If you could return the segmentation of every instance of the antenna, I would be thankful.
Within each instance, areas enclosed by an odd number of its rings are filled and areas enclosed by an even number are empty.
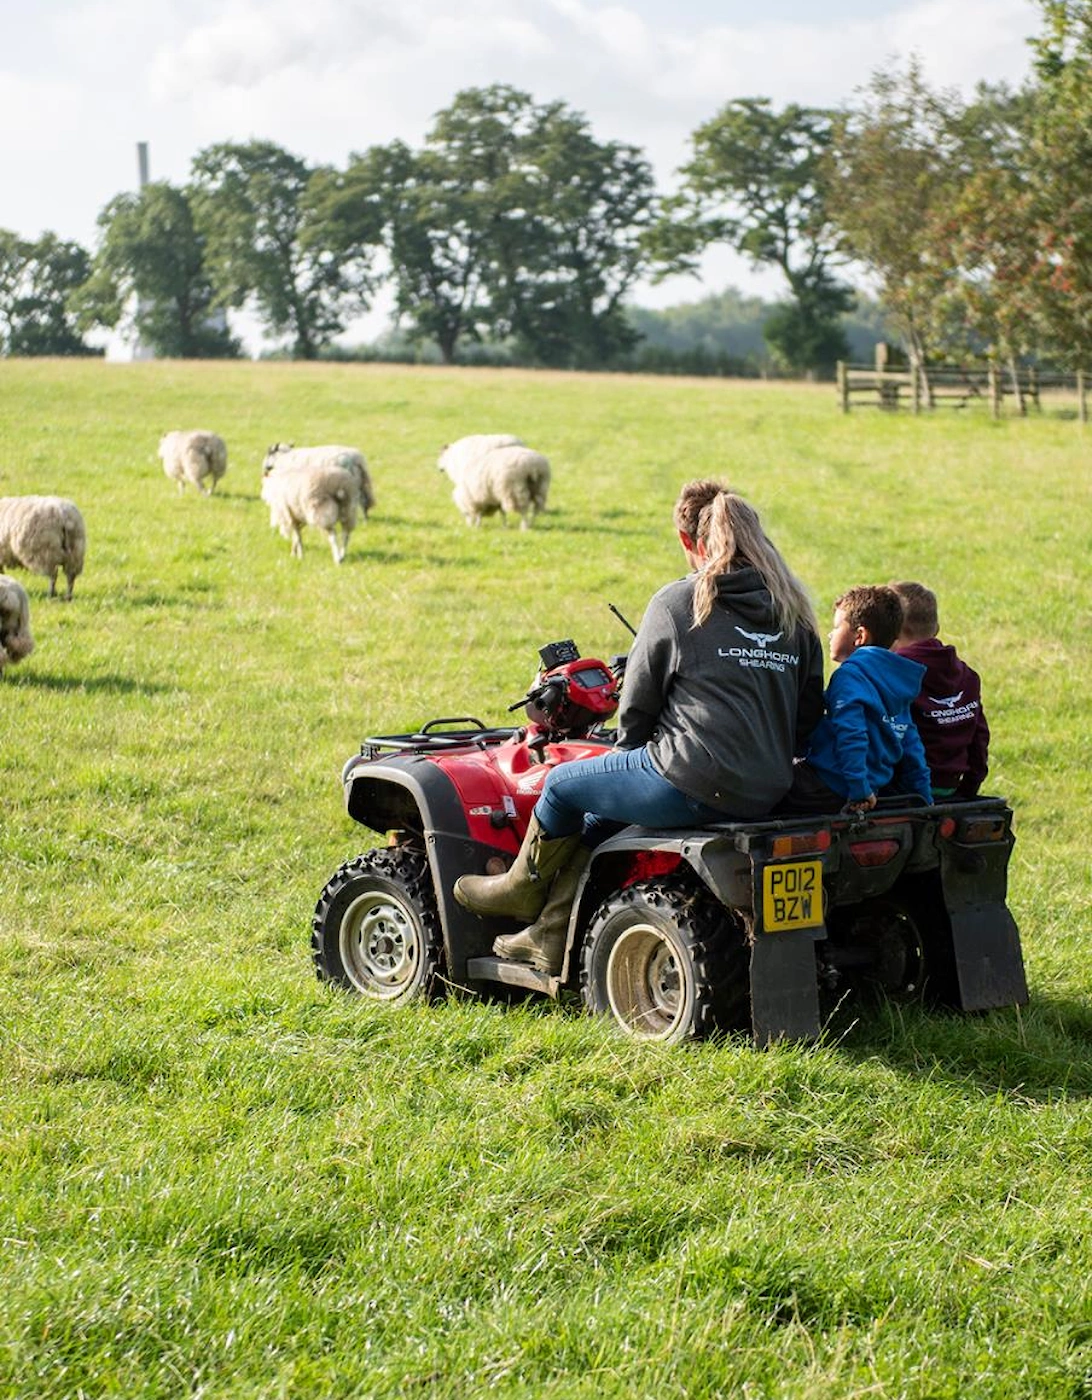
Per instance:
[[[608,607],[613,614],[621,621],[634,637],[636,638],[637,632],[614,604],[608,602]]]

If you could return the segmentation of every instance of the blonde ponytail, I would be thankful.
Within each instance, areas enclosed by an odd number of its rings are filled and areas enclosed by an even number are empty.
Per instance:
[[[718,578],[733,568],[749,565],[755,568],[771,595],[775,617],[779,626],[790,633],[802,624],[817,634],[818,624],[810,599],[762,528],[758,514],[743,498],[728,490],[720,490],[704,507],[699,514],[694,541],[705,546],[706,561],[694,580],[693,627],[700,627],[712,613],[717,594]]]

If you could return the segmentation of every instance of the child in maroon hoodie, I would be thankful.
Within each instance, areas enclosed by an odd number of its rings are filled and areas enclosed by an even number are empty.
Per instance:
[[[987,775],[989,731],[982,705],[979,675],[958,657],[954,647],[942,643],[938,636],[938,612],[934,592],[917,582],[896,582],[889,585],[903,602],[904,616],[902,629],[894,647],[895,652],[927,666],[921,692],[910,707],[921,737],[932,779],[934,800],[975,797]]]

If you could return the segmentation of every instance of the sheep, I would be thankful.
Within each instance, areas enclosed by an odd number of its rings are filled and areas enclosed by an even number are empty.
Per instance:
[[[357,480],[358,504],[366,522],[368,513],[375,503],[375,494],[364,456],[356,449],[342,445],[329,445],[296,448],[290,443],[278,443],[269,447],[263,465],[263,471],[267,473],[275,467],[288,467],[318,465],[326,466],[333,465],[349,471]]]
[[[356,522],[359,499],[359,479],[352,471],[338,465],[286,465],[282,462],[264,471],[260,496],[271,508],[271,527],[279,529],[283,537],[290,540],[292,556],[302,558],[303,552],[301,531],[304,524],[322,529],[329,540],[335,563],[340,563],[345,556],[350,536]],[[341,528],[341,540],[339,545],[337,531],[338,524]]]
[[[453,500],[470,525],[479,525],[483,516],[500,512],[505,526],[509,513],[521,516],[521,529],[529,528],[536,513],[545,509],[550,479],[550,464],[543,455],[529,448],[518,439],[497,435],[474,435],[447,446],[441,454],[438,464],[454,483]]]
[[[497,447],[516,446],[525,446],[522,438],[508,434],[475,434],[463,437],[444,447],[439,463],[439,469],[452,476],[453,471],[462,469],[465,464],[476,460],[484,453]]]
[[[0,573],[0,676],[7,664],[17,662],[30,654],[35,647],[29,624],[29,599],[26,591],[19,582],[7,575]]]
[[[179,493],[183,492],[187,481],[195,485],[202,495],[212,495],[217,483],[227,470],[227,451],[225,442],[218,434],[203,430],[176,430],[166,433],[161,439],[158,450],[167,477],[178,482]],[[204,481],[211,476],[211,486],[206,488]]]
[[[86,548],[86,530],[82,514],[72,501],[58,496],[31,496],[0,497],[0,568],[19,566],[50,578],[49,597],[55,597],[58,570],[63,569],[67,580],[66,600],[72,599],[75,578],[83,571]]]

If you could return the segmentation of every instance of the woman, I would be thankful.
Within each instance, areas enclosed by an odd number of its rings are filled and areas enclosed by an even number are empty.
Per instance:
[[[674,524],[692,573],[658,590],[649,604],[627,660],[615,749],[600,756],[559,765],[549,772],[520,850],[511,868],[499,877],[463,876],[454,885],[458,903],[481,915],[536,921],[519,933],[495,939],[494,952],[554,974],[560,970],[572,898],[604,823],[633,823],[666,829],[765,816],[791,787],[793,754],[798,753],[823,713],[822,650],[813,609],[804,590],[767,537],[752,506],[717,482],[702,480],[684,485],[674,509]]]

